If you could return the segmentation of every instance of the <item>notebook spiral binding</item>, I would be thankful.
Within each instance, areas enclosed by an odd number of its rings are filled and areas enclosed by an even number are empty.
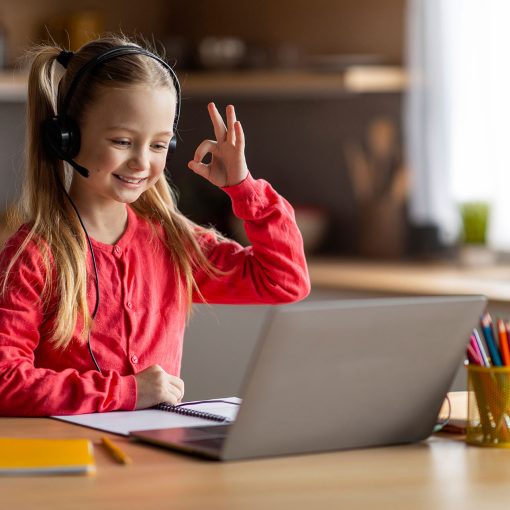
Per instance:
[[[229,422],[230,420],[226,417],[208,412],[195,410],[187,408],[179,407],[179,406],[166,403],[161,403],[157,405],[156,404],[155,409],[176,413],[193,417],[197,417],[206,419],[218,422]]]

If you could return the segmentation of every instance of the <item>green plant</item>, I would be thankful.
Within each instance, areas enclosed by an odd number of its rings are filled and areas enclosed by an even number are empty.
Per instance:
[[[463,242],[466,244],[475,244],[484,245],[486,242],[488,219],[489,219],[489,205],[487,202],[477,201],[460,203],[460,210],[463,228]]]

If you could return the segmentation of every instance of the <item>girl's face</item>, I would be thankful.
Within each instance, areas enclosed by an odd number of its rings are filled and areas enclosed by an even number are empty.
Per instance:
[[[173,126],[176,104],[175,92],[166,87],[131,86],[126,88],[113,88],[104,90],[86,112],[80,125],[81,137],[81,146],[76,161],[89,170],[90,175],[87,179],[74,173],[71,189],[71,195],[88,206],[106,206],[116,203],[131,203],[137,200],[142,193],[155,184],[164,172],[169,141],[173,135]]]

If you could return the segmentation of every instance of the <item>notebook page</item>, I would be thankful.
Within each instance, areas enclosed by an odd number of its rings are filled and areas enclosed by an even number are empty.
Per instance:
[[[52,418],[63,421],[121,435],[128,436],[131,431],[138,430],[149,430],[165,428],[187,427],[213,425],[218,423],[200,418],[192,417],[166,411],[149,409],[148,410],[122,411],[62,416],[52,416]],[[236,403],[240,403],[241,399],[234,397],[221,399],[228,402],[206,402],[194,405],[183,406],[194,410],[207,412],[224,416],[233,421],[236,417],[239,407]]]

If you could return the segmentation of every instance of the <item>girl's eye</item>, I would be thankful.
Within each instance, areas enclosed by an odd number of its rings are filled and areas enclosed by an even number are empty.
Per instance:
[[[157,150],[165,150],[167,149],[167,145],[163,144],[153,144],[153,148],[155,148]]]
[[[116,145],[123,146],[127,146],[131,143],[129,141],[125,140],[112,140],[112,142]]]

